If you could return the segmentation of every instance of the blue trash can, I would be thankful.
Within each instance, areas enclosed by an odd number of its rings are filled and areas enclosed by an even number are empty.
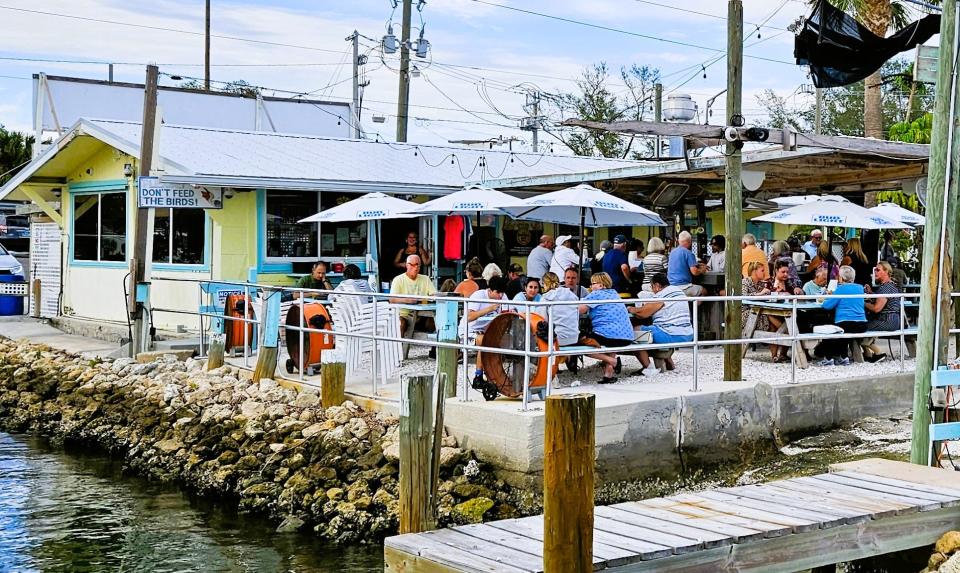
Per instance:
[[[15,316],[24,314],[24,303],[25,297],[16,296],[0,295],[0,316]],[[24,275],[0,274],[0,283],[9,283],[24,282]]]

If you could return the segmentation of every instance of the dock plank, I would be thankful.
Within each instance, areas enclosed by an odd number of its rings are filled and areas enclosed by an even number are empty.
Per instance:
[[[526,569],[516,567],[511,564],[502,563],[440,543],[417,534],[392,537],[385,540],[385,546],[445,567],[452,571],[467,573],[541,573],[542,567],[536,570]],[[409,569],[414,572],[421,569]]]
[[[903,489],[912,491],[937,494],[955,500],[960,500],[960,489],[950,488],[941,486],[910,482],[904,480],[849,471],[839,471],[837,472],[832,472],[828,475],[836,475],[858,480],[893,486]]]
[[[836,516],[843,519],[845,524],[854,523],[860,523],[872,519],[870,512],[860,508],[844,504],[822,497],[804,494],[798,491],[786,492],[782,490],[777,490],[768,486],[753,485],[725,488],[716,491],[739,496],[745,499],[753,499],[781,504],[789,508],[816,508],[817,511]]]
[[[813,526],[806,527],[802,531],[828,528],[847,523],[846,517],[815,508],[790,506],[781,502],[775,502],[768,500],[759,500],[718,491],[705,491],[697,493],[702,497],[712,500],[741,506],[764,512],[773,515],[778,515],[798,518],[809,521]]]
[[[697,540],[706,548],[728,545],[734,542],[734,537],[728,534],[718,533],[667,520],[662,518],[649,516],[642,513],[631,511],[625,503],[605,507],[607,517],[629,522]]]
[[[822,499],[827,503],[833,503],[863,510],[869,514],[872,520],[919,511],[916,507],[911,505],[887,500],[868,498],[858,495],[849,495],[843,492],[823,488],[798,482],[780,481],[766,485],[773,490],[784,490],[788,495],[797,492]]]
[[[803,532],[819,528],[819,520],[786,515],[769,511],[765,509],[757,509],[727,500],[721,501],[715,500],[705,497],[699,493],[695,494],[684,494],[668,497],[667,499],[679,501],[695,505],[700,508],[756,521],[790,528],[791,533]]]
[[[825,484],[824,487],[845,488],[849,490],[862,492],[871,497],[878,497],[899,500],[917,507],[921,511],[926,511],[942,507],[942,501],[932,498],[932,494],[924,494],[923,498],[920,495],[869,482],[851,483],[856,481],[824,474],[826,475],[798,479],[805,479],[811,482]]]
[[[857,487],[835,482],[821,480],[818,476],[811,477],[793,478],[790,482],[801,483],[831,492],[837,492],[866,499],[875,499],[900,503],[907,507],[909,511],[921,511],[925,509],[933,509],[939,507],[939,502],[932,502],[928,500],[876,491],[863,490]]]
[[[659,532],[650,528],[636,526],[595,514],[594,525],[595,529],[630,538],[640,541],[648,541],[669,548],[671,553],[680,554],[695,551],[703,547],[698,540],[686,538]],[[643,559],[657,558],[652,555],[642,555]]]
[[[614,506],[620,509],[675,523],[679,523],[714,533],[728,535],[737,543],[764,538],[763,531],[721,521],[716,521],[697,515],[691,515],[668,511],[652,505],[646,505],[641,502],[627,502]]]
[[[681,515],[701,518],[705,520],[729,524],[744,527],[762,532],[763,537],[775,537],[793,532],[793,527],[784,525],[752,519],[700,507],[696,504],[663,498],[643,500],[640,504],[663,509]]]
[[[499,544],[494,541],[475,537],[461,531],[457,528],[451,528],[424,532],[421,537],[425,539],[431,539],[437,542],[488,560],[496,561],[497,563],[508,564],[526,571],[540,571],[543,567],[542,551],[540,555],[528,554],[512,545]]]

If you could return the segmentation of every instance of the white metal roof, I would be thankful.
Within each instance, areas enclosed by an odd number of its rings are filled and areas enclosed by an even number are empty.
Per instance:
[[[242,187],[329,188],[363,191],[392,190],[398,192],[441,193],[460,188],[468,181],[590,171],[645,165],[649,162],[527,153],[405,143],[392,143],[303,135],[256,132],[168,125],[164,125],[159,139],[160,153],[167,172],[160,176],[165,181]],[[93,136],[97,133],[139,156],[140,123],[106,120],[83,120]]]

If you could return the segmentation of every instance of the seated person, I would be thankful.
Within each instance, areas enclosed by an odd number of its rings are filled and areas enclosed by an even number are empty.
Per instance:
[[[512,263],[508,267],[507,279],[509,280],[506,292],[504,293],[507,299],[512,300],[525,289],[526,280],[523,274],[523,267],[516,263]]]
[[[468,337],[468,343],[479,343],[482,339],[482,335],[486,328],[501,309],[501,304],[484,302],[488,300],[501,300],[508,281],[500,276],[493,276],[488,282],[488,287],[475,292],[470,296],[466,308],[466,313],[461,320],[466,322]],[[461,322],[461,332],[463,327],[463,322]]]
[[[680,288],[670,285],[666,274],[657,272],[651,279],[651,285],[654,301],[644,302],[641,306],[628,309],[630,313],[642,318],[651,317],[654,324],[647,326],[640,326],[641,330],[651,332],[653,343],[662,344],[693,341],[694,334],[691,319],[689,305],[686,301],[659,302],[659,300],[685,297],[684,293]],[[649,352],[641,350],[636,354],[642,365],[641,372],[650,366]],[[665,365],[668,370],[674,370],[673,358],[665,358]]]
[[[866,301],[864,305],[868,315],[866,331],[898,331],[901,327],[901,318],[902,298],[887,298],[883,296],[878,296]],[[873,271],[879,285],[871,290],[872,294],[879,295],[900,294],[900,290],[892,279],[892,267],[887,261],[879,261]],[[886,354],[881,352],[875,341],[865,348],[865,360],[869,362],[878,362],[886,359]]]
[[[327,266],[325,262],[321,261],[316,261],[312,268],[311,274],[301,277],[296,284],[296,288],[323,290],[333,290],[332,284],[326,279]],[[314,292],[306,293],[301,291],[293,292],[293,299],[299,299],[303,293],[310,298],[325,300],[329,293]]]
[[[762,278],[767,274],[767,266],[766,262],[752,261],[747,267],[749,276],[742,279],[742,295],[747,296],[762,296],[771,294],[771,280]],[[762,313],[758,318],[754,330],[772,332],[778,331],[783,324],[783,319]],[[787,357],[787,348],[775,345],[770,345],[771,356],[774,362],[783,362]],[[741,305],[741,315],[743,331],[743,336],[747,336],[746,326],[753,309],[747,305]]]
[[[482,275],[483,280],[488,281],[494,276],[504,276],[499,266],[495,263],[489,263],[483,268]]]
[[[564,286],[570,290],[577,298],[582,299],[586,297],[589,293],[587,289],[579,285],[580,278],[579,271],[575,268],[569,268],[563,273]]]
[[[783,241],[776,241],[773,245],[770,259],[771,267],[775,273],[781,262],[786,263],[787,269],[787,276],[785,280],[780,281],[782,289],[773,289],[777,292],[784,292],[797,295],[802,294],[802,283],[800,279],[787,242]]]
[[[370,285],[368,281],[362,279],[360,270],[358,266],[354,264],[349,264],[344,267],[343,274],[343,279],[334,290],[336,291],[359,292],[373,293],[374,289]],[[363,297],[363,303],[369,303],[372,297]]]
[[[486,288],[486,281],[481,278],[483,270],[482,266],[477,258],[473,258],[467,264],[465,268],[465,279],[458,284],[453,291],[468,299],[473,293],[482,288]]]
[[[579,340],[579,311],[577,305],[567,304],[569,305],[556,305],[544,308],[544,317],[552,321],[554,334],[560,346],[576,345]],[[541,300],[553,302],[574,301],[581,300],[567,288],[559,284],[559,278],[553,272],[546,272],[542,278],[544,291]]]
[[[419,304],[427,302],[417,297],[436,295],[436,290],[431,280],[424,275],[419,274],[421,263],[419,255],[409,255],[406,259],[406,272],[394,278],[391,285],[389,302],[396,304]],[[402,336],[409,331],[412,335],[414,325],[417,317],[414,310],[401,308],[399,312],[400,320],[400,332]]]
[[[613,282],[607,273],[602,272],[591,275],[591,292],[583,299],[586,304],[579,305],[579,314],[589,314],[592,324],[592,331],[589,337],[584,337],[581,342],[586,345],[598,347],[619,347],[628,346],[633,343],[634,337],[633,329],[625,305],[621,303],[611,303],[601,304],[596,301],[610,300],[620,301],[619,293],[612,288]],[[603,362],[603,377],[599,383],[604,384],[617,382],[615,375],[620,368],[620,360],[612,353],[597,353],[587,355]]]
[[[698,261],[696,257],[691,250],[693,237],[688,231],[681,231],[677,239],[677,246],[668,255],[667,274],[670,284],[676,286],[689,296],[700,296],[704,294],[703,286],[693,284],[693,277],[704,273],[707,269],[706,265]]]
[[[834,323],[847,334],[865,332],[867,323],[863,298],[826,298],[823,304],[823,308],[829,310],[835,310]],[[848,339],[838,338],[824,340],[818,344],[815,353],[824,357],[819,364],[823,366],[840,365],[847,365],[851,362],[847,356]],[[855,283],[856,271],[850,266],[845,265],[840,267],[839,274],[839,284],[834,294],[841,295],[864,295],[864,286]]]
[[[787,259],[781,258],[774,263],[774,274],[771,280],[770,290],[774,293],[795,294],[802,294],[802,289],[796,286],[798,280],[793,279],[790,274],[793,263]]]
[[[511,300],[522,302],[537,302],[541,300],[540,287],[539,279],[531,277],[526,277],[523,290],[515,295]],[[542,307],[522,305],[511,305],[509,310],[522,314],[526,313],[528,308],[532,312],[540,315],[546,318],[545,314]]]
[[[826,266],[820,266],[816,268],[814,276],[811,280],[806,282],[803,287],[804,294],[809,295],[822,295],[826,293],[828,283],[827,276],[827,270]]]

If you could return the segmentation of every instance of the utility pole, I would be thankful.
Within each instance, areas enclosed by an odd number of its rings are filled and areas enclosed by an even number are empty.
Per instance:
[[[538,152],[539,111],[540,95],[539,91],[534,91],[526,93],[526,104],[524,106],[528,113],[528,117],[520,119],[520,129],[524,131],[530,131],[532,134],[532,150],[534,153]]]
[[[915,374],[911,455],[911,463],[926,465],[932,460],[929,427],[932,418],[929,406],[932,371],[947,361],[948,326],[951,322],[950,295],[952,288],[953,261],[957,258],[957,235],[958,187],[960,183],[960,129],[956,128],[960,113],[960,87],[953,64],[958,53],[957,0],[945,0],[942,4],[940,46],[931,139],[926,215],[926,235],[923,247],[920,306]]]
[[[146,283],[147,258],[153,254],[147,251],[148,241],[150,208],[137,208],[136,225],[134,236],[134,252],[130,264],[134,300],[133,315],[134,324],[131,345],[132,358],[147,349],[149,336],[145,326],[146,317],[144,309],[149,287],[144,288],[142,293],[140,286]],[[139,175],[148,177],[151,173],[153,161],[157,106],[158,78],[159,72],[157,65],[147,65],[146,75],[139,165]]]
[[[205,21],[205,90],[210,91],[210,46],[211,14],[211,5],[210,0],[206,0]]]
[[[727,142],[725,151],[726,159],[725,190],[725,228],[728,246],[725,264],[725,287],[727,295],[740,295],[742,290],[741,251],[740,247],[743,233],[742,204],[742,183],[741,178],[742,158],[739,146]],[[743,9],[741,0],[729,0],[728,9],[726,126],[741,123],[743,42]],[[738,381],[742,379],[742,351],[740,345],[724,345],[724,381]],[[741,302],[728,300],[725,306],[725,339],[741,338]]]
[[[412,0],[403,0],[401,43],[400,57],[399,88],[397,120],[397,130],[396,141],[401,142],[407,142],[407,129],[409,109],[409,78],[410,52],[409,48],[412,8]]]
[[[815,134],[819,135],[822,134],[822,126],[821,124],[822,120],[822,88],[815,88]]]
[[[353,71],[352,86],[352,97],[353,133],[354,138],[359,139],[360,135],[359,100],[359,34],[357,30],[354,30],[352,35],[346,39],[352,40]]]
[[[111,84],[114,80],[114,66],[111,62],[108,66],[108,79]]]
[[[663,85],[657,81],[654,86],[655,98],[654,117],[654,121],[658,123],[662,122],[662,103]],[[661,152],[661,140],[659,134],[655,139],[655,158],[660,160]]]

